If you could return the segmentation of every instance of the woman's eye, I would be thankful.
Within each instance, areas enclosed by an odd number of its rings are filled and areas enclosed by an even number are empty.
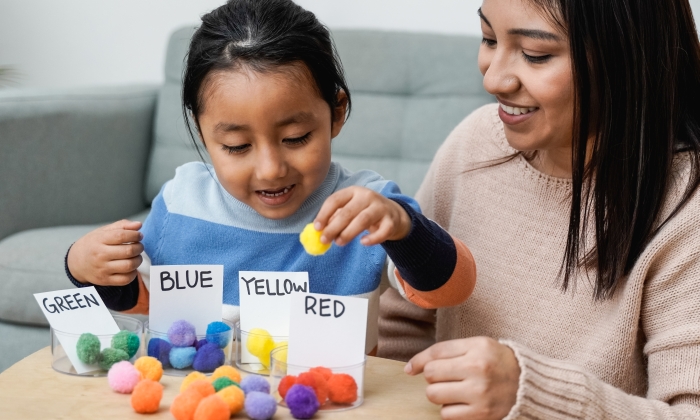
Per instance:
[[[531,63],[536,64],[547,62],[552,56],[548,54],[549,55],[535,56],[529,55],[524,52],[523,51],[523,56],[525,60]]]
[[[283,140],[283,142],[292,145],[302,145],[307,143],[311,135],[311,132],[309,132],[304,135],[300,137],[292,138],[287,138]]]
[[[248,144],[243,144],[245,145],[235,146],[222,145],[222,149],[230,154],[239,154],[244,152],[251,146]]]
[[[483,36],[481,43],[487,46],[488,47],[492,48],[496,46],[496,40],[491,39],[484,37]]]

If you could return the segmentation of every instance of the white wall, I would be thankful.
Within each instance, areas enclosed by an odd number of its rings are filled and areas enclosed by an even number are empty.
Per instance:
[[[222,4],[225,0],[0,0],[0,66],[12,66],[15,70],[14,87],[67,87],[137,83],[160,83],[163,79],[162,72],[166,43],[169,35],[174,29],[187,24],[195,25],[201,15]],[[405,30],[480,35],[479,22],[476,12],[482,0],[296,0],[299,4],[317,14],[320,20],[332,28],[370,28],[390,30]],[[700,0],[690,0],[696,15],[700,16]]]

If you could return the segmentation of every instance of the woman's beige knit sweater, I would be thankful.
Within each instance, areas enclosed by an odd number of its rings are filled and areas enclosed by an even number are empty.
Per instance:
[[[592,281],[584,275],[577,278],[573,289],[563,293],[558,275],[562,261],[568,227],[571,181],[540,174],[521,155],[505,163],[481,169],[483,163],[516,153],[507,142],[495,105],[487,105],[474,112],[454,130],[437,154],[417,197],[425,214],[469,246],[477,265],[477,285],[471,297],[461,305],[437,310],[436,340],[478,336],[494,337],[514,349],[522,371],[516,403],[508,418],[551,419],[659,419],[700,418],[700,198],[697,193],[654,237],[610,301],[593,301]],[[396,319],[407,308],[397,299],[383,299],[380,352],[384,357],[421,343],[401,338],[416,332],[410,322]],[[677,171],[662,217],[666,217],[683,192],[685,174]]]

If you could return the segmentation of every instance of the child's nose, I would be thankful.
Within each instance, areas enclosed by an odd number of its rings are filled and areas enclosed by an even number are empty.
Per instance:
[[[285,177],[288,171],[288,166],[283,152],[277,148],[271,147],[269,148],[263,148],[260,152],[260,158],[256,164],[256,171],[258,179],[265,180],[274,180]]]

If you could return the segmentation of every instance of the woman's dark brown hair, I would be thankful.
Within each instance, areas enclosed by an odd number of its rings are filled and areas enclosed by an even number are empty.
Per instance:
[[[661,227],[683,207],[700,183],[700,45],[688,0],[529,0],[568,34],[571,51],[575,97],[572,168],[572,203],[567,241],[562,269],[564,290],[568,288],[576,273],[585,265],[596,271],[595,299],[608,299],[631,269],[645,248]],[[684,195],[666,221],[659,218],[671,182],[674,156],[682,152],[689,156],[690,174]],[[585,232],[595,232],[595,244],[587,248]],[[588,147],[588,137],[594,134],[594,143]]]

